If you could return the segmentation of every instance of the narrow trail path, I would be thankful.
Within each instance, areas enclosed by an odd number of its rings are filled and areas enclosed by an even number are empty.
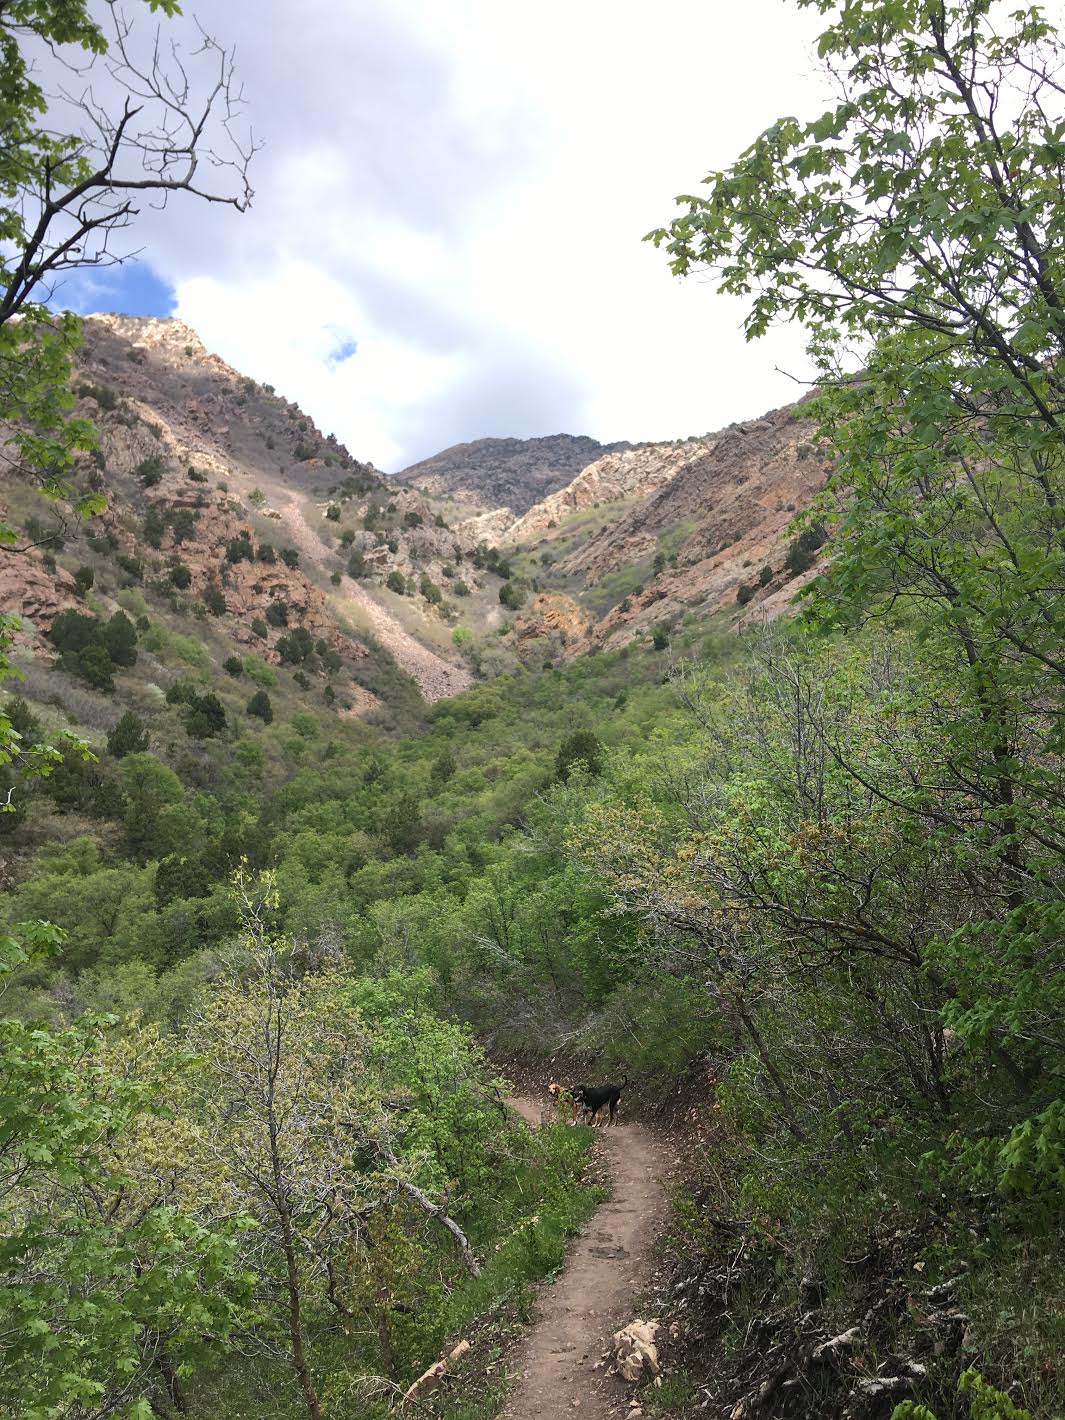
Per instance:
[[[607,1168],[612,1196],[592,1215],[571,1247],[558,1280],[541,1290],[533,1326],[517,1352],[515,1369],[520,1377],[503,1410],[501,1420],[608,1420],[628,1414],[627,1389],[603,1364],[594,1370],[613,1332],[636,1317],[636,1296],[650,1280],[653,1248],[666,1216],[667,1159],[660,1140],[640,1124],[628,1123],[598,1131],[597,1148]],[[539,1124],[542,1105],[536,1100],[521,1097],[510,1102],[530,1123]]]
[[[403,670],[414,679],[427,703],[458,694],[472,683],[473,677],[465,667],[452,665],[416,640],[391,613],[376,603],[357,581],[344,574],[339,589],[364,611],[374,634]],[[297,548],[312,561],[319,561],[326,549],[306,521],[297,495],[291,494],[282,510],[282,518]]]

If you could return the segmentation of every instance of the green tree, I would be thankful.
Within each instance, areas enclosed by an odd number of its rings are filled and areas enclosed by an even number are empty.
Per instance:
[[[147,729],[142,720],[132,711],[126,711],[107,735],[107,751],[114,759],[121,759],[132,753],[142,753],[148,750],[150,737]]]
[[[114,665],[128,668],[133,666],[137,659],[137,633],[133,623],[122,610],[116,612],[102,628],[100,633],[103,644]]]
[[[226,609],[226,603],[224,593],[216,581],[210,581],[204,589],[203,596],[204,604],[209,612],[215,616],[225,615]]]
[[[599,775],[602,770],[603,747],[597,736],[590,730],[576,730],[562,741],[556,757],[555,774],[557,779],[564,781],[568,779],[575,765],[580,764],[592,775]]]
[[[905,692],[928,713],[905,803],[922,833],[983,865],[970,915],[937,953],[936,976],[949,987],[943,1011],[963,1035],[1022,1055],[1027,1118],[997,1144],[987,1139],[969,1157],[1001,1184],[1060,1191],[1065,1138],[1048,1079],[1061,1068],[1061,1033],[1043,1029],[1060,1009],[1055,974],[1036,964],[1057,925],[1065,828],[1060,790],[1060,705],[1065,686],[1065,603],[1057,591],[1065,577],[1065,208],[1065,148],[1058,116],[1065,52],[1055,28],[1037,7],[1001,14],[985,0],[905,1],[875,7],[802,0],[831,18],[817,46],[840,92],[837,102],[812,122],[786,117],[765,131],[728,170],[709,175],[706,195],[681,198],[682,214],[651,238],[667,248],[678,275],[707,266],[724,292],[752,296],[746,331],[754,338],[782,319],[804,324],[821,393],[812,409],[835,462],[826,488],[804,524],[830,528],[830,559],[807,593],[808,613],[823,626],[856,627],[876,608],[889,607],[919,633],[924,676],[943,693],[929,704],[915,682]],[[897,809],[899,782],[872,748],[839,746],[841,763],[888,814]]]
[[[0,1192],[0,1320],[4,1337],[4,1363],[0,1370],[0,1405],[6,1415],[31,1420],[56,1415],[148,1414],[184,1401],[178,1377],[219,1356],[234,1325],[247,1315],[248,1279],[237,1264],[234,1244],[242,1224],[239,1220],[212,1228],[172,1203],[172,1169],[159,1163],[149,1171],[130,1166],[175,1075],[188,1068],[189,1056],[143,1037],[125,1058],[109,1043],[107,1019],[88,1014],[61,1032],[11,1019],[0,1020],[0,1128],[6,1162]],[[5,942],[7,968],[29,957],[47,933],[39,926]]]
[[[260,689],[251,696],[246,707],[246,714],[259,718],[269,725],[273,719],[273,712],[270,698],[265,690]]]
[[[525,588],[515,580],[506,580],[499,589],[498,597],[501,604],[511,610],[518,610],[523,605],[526,595]]]
[[[203,694],[194,693],[190,696],[184,708],[183,719],[187,733],[194,738],[203,739],[225,734],[227,723],[224,706],[213,692]]]
[[[184,787],[174,772],[148,752],[132,752],[122,760],[122,779],[127,801],[125,820],[126,841],[132,855],[141,862],[169,851],[172,834],[167,828],[167,808],[183,804],[185,797]]]

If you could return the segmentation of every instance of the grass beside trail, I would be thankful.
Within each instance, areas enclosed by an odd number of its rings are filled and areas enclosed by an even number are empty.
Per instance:
[[[556,1274],[564,1263],[567,1244],[607,1196],[607,1190],[588,1173],[594,1137],[590,1130],[547,1124],[536,1131],[543,1148],[539,1170],[539,1205],[485,1260],[480,1278],[464,1280],[454,1291],[444,1316],[445,1338],[469,1339],[474,1346],[449,1390],[435,1399],[429,1412],[454,1420],[488,1420],[499,1413],[509,1388],[504,1360],[505,1347],[531,1320],[536,1285]]]

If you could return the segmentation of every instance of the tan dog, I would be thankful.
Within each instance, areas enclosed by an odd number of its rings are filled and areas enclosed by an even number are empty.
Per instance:
[[[570,1124],[576,1124],[578,1112],[582,1102],[583,1087],[575,1085],[571,1086],[562,1085],[556,1082],[552,1082],[547,1085],[548,1092],[552,1097],[561,1121],[565,1119],[566,1111],[571,1111]]]

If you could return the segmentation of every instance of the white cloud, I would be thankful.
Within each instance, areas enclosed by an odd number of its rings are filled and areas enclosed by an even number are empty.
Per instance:
[[[730,7],[699,0],[567,0],[520,7],[489,0],[304,0],[232,0],[210,19],[221,38],[235,42],[256,128],[269,143],[255,165],[256,205],[245,217],[182,203],[146,228],[149,260],[177,289],[178,310],[225,359],[294,397],[359,456],[395,468],[455,440],[504,433],[588,432],[602,439],[664,437],[704,431],[795,397],[796,388],[774,365],[802,373],[801,341],[789,331],[748,347],[739,329],[743,309],[698,281],[675,282],[663,257],[639,239],[670,216],[674,193],[693,188],[708,168],[725,164],[781,111],[816,111],[821,93],[807,51],[817,20],[784,0],[751,0]],[[338,362],[338,343],[351,341],[357,351]]]

